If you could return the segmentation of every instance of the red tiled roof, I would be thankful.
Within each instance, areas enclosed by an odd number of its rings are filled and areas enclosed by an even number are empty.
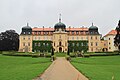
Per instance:
[[[104,36],[112,35],[116,35],[117,33],[117,31],[116,30],[112,30],[107,34]]]
[[[32,31],[54,31],[54,28],[32,28]],[[66,28],[67,31],[88,31],[88,28]]]
[[[66,28],[67,31],[80,31],[81,30],[88,31],[88,28]]]
[[[54,28],[32,28],[32,31],[54,31]]]

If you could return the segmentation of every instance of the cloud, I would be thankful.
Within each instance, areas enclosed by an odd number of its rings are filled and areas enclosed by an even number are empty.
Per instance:
[[[94,22],[94,26],[95,25],[99,27],[100,34],[101,33],[104,35],[112,29],[116,29],[115,28],[117,25],[118,21],[120,18],[120,9],[119,11],[120,4],[119,6],[120,1],[118,0],[0,0],[0,32],[9,29],[14,29],[19,33],[21,32],[21,28],[26,25],[27,22],[29,22],[32,27],[36,27],[34,26],[40,27],[44,26],[47,27],[51,26],[51,27],[55,26],[53,25],[58,22],[58,17],[60,12],[62,15],[62,20],[67,26],[78,27],[84,26],[87,27],[91,26],[91,23]]]

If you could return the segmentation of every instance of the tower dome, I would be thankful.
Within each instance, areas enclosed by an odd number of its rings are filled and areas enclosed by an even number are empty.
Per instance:
[[[93,34],[94,35],[99,34],[98,29],[98,27],[94,26],[92,22],[92,26],[89,27],[89,34]]]
[[[22,33],[20,33],[25,35],[26,34],[32,34],[32,29],[27,22],[27,26],[22,27]]]
[[[56,24],[55,24],[54,28],[57,29],[62,28],[60,29],[65,29],[66,27],[66,25],[64,23],[60,22]]]
[[[61,22],[61,13],[60,15],[58,24],[57,22],[54,27],[55,31],[58,31],[60,28],[62,31],[66,29],[66,25],[65,24]]]
[[[88,30],[98,30],[98,27],[94,26],[92,22],[92,26],[88,28],[90,29]]]

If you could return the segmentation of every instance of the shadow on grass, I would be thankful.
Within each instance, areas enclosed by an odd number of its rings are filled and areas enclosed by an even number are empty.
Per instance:
[[[42,61],[40,62],[35,62],[31,64],[39,64],[50,63],[52,61]]]
[[[113,65],[111,64],[99,63],[90,63],[77,61],[71,61],[71,62],[80,64],[87,65]],[[118,64],[113,64],[116,65],[120,65]]]

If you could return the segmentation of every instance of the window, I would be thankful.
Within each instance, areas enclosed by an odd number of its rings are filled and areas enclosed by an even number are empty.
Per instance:
[[[63,43],[59,42],[59,46],[63,45],[61,44]]]
[[[79,46],[79,43],[77,43],[77,46]]]
[[[93,39],[92,35],[91,38],[92,39]]]
[[[67,46],[67,42],[66,41],[65,46]]]
[[[25,42],[24,41],[23,46],[25,46]]]
[[[34,32],[35,36],[37,33],[38,32]]]
[[[49,46],[48,42],[46,45]]]
[[[42,44],[45,46],[45,43]]]
[[[83,42],[82,44],[81,42],[81,46],[84,46]]]
[[[68,39],[69,41],[69,36]]]
[[[86,46],[88,46],[88,43],[86,43]]]
[[[96,46],[98,46],[98,43],[96,41]]]
[[[110,46],[110,41],[109,44]]]
[[[60,40],[61,39],[61,35],[59,35]]]
[[[88,39],[88,37],[85,38]]]
[[[30,34],[30,32],[27,33]]]
[[[35,46],[37,46],[37,43],[35,43]]]
[[[25,32],[22,33],[25,34]]]
[[[97,37],[96,35],[96,39],[97,41]]]
[[[80,37],[77,37],[77,41],[79,38]]]
[[[41,34],[41,32],[38,32],[38,34]]]
[[[40,43],[38,43],[38,46],[40,46]]]
[[[96,50],[97,51],[98,51],[97,47]]]
[[[42,33],[45,35],[45,32]]]
[[[108,48],[111,49],[111,47]]]
[[[81,40],[83,40],[83,37],[81,37]]]
[[[23,37],[23,40],[25,40],[25,37]]]
[[[89,32],[92,34],[93,34],[93,32]]]
[[[35,37],[35,40],[37,40],[37,37]]]
[[[109,39],[110,41],[110,38]]]
[[[54,45],[55,47],[55,43],[54,41]]]
[[[28,37],[28,40],[30,40],[30,37]]]
[[[82,34],[83,34],[83,31],[79,32]]]
[[[74,40],[74,37],[71,38]]]
[[[74,31],[72,31],[72,35],[74,35]]]
[[[40,40],[40,37],[37,38]]]
[[[93,46],[93,42],[91,42],[91,46]]]
[[[79,33],[77,30],[76,32],[77,36]]]
[[[28,42],[28,46],[30,46],[30,42]]]
[[[91,48],[91,51],[93,51],[93,48]]]
[[[106,46],[105,42],[104,45],[105,46]]]
[[[72,43],[74,47],[74,45],[76,44]]]

